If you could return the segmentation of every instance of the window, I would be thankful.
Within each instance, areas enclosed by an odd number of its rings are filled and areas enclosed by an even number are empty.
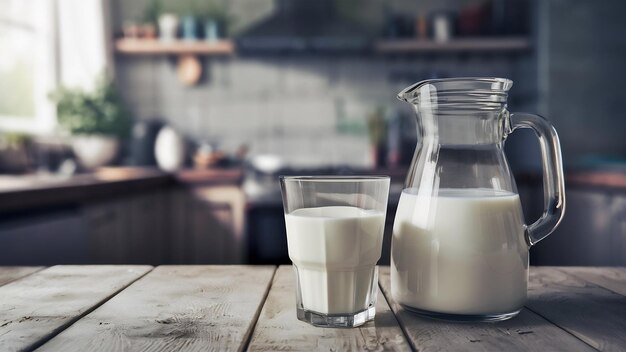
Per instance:
[[[54,7],[55,1],[49,0],[0,0],[0,130],[7,131],[19,131],[37,134],[49,132],[55,127],[55,112],[54,105],[49,99],[49,94],[55,89],[55,66]]]

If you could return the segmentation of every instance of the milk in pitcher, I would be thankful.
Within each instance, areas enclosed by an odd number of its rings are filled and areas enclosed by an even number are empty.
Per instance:
[[[528,269],[528,247],[524,238],[524,226],[519,195],[510,192],[487,189],[440,189],[435,197],[420,195],[415,188],[404,190],[400,199],[393,230],[391,274],[392,294],[395,300],[406,307],[424,312],[446,313],[460,315],[494,315],[518,311],[524,304],[526,297]]]

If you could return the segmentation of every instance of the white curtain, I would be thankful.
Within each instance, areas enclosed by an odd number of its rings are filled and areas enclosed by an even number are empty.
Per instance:
[[[113,75],[113,67],[111,33],[109,17],[109,0],[57,0],[58,55],[59,83],[64,86],[80,88],[91,90],[98,77],[103,74]]]

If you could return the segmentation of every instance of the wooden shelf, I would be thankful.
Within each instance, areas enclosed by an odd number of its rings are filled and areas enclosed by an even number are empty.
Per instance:
[[[214,42],[200,41],[180,41],[164,42],[157,39],[119,39],[115,41],[115,51],[118,53],[132,55],[161,55],[165,54],[182,55],[231,55],[235,53],[234,43],[229,40],[222,40]]]
[[[471,38],[453,39],[447,42],[438,42],[430,40],[409,39],[387,40],[381,40],[374,43],[374,51],[380,53],[418,53],[457,52],[500,52],[525,51],[531,48],[530,41],[524,37],[510,37],[508,38]],[[120,54],[133,55],[233,55],[235,51],[235,46],[232,40],[223,40],[215,42],[197,41],[183,41],[163,42],[156,39],[117,39],[115,43],[115,51]]]
[[[478,52],[482,51],[487,52],[524,51],[531,49],[530,41],[524,37],[512,37],[508,38],[477,38],[455,39],[445,42],[438,42],[430,40],[409,39],[389,40],[383,40],[379,41],[374,44],[374,51],[381,53],[417,53],[422,52],[426,53],[433,52]]]

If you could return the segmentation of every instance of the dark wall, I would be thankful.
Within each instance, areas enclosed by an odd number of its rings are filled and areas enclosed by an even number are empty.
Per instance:
[[[547,100],[548,113],[560,133],[566,164],[571,163],[584,156],[593,154],[612,155],[626,157],[626,119],[624,107],[626,100],[626,31],[626,2],[619,0],[592,1],[586,0],[552,0],[541,4],[542,10],[547,11],[549,22],[543,28],[547,36],[547,50],[541,58],[546,61],[548,79],[543,81],[544,88],[548,93]]]

